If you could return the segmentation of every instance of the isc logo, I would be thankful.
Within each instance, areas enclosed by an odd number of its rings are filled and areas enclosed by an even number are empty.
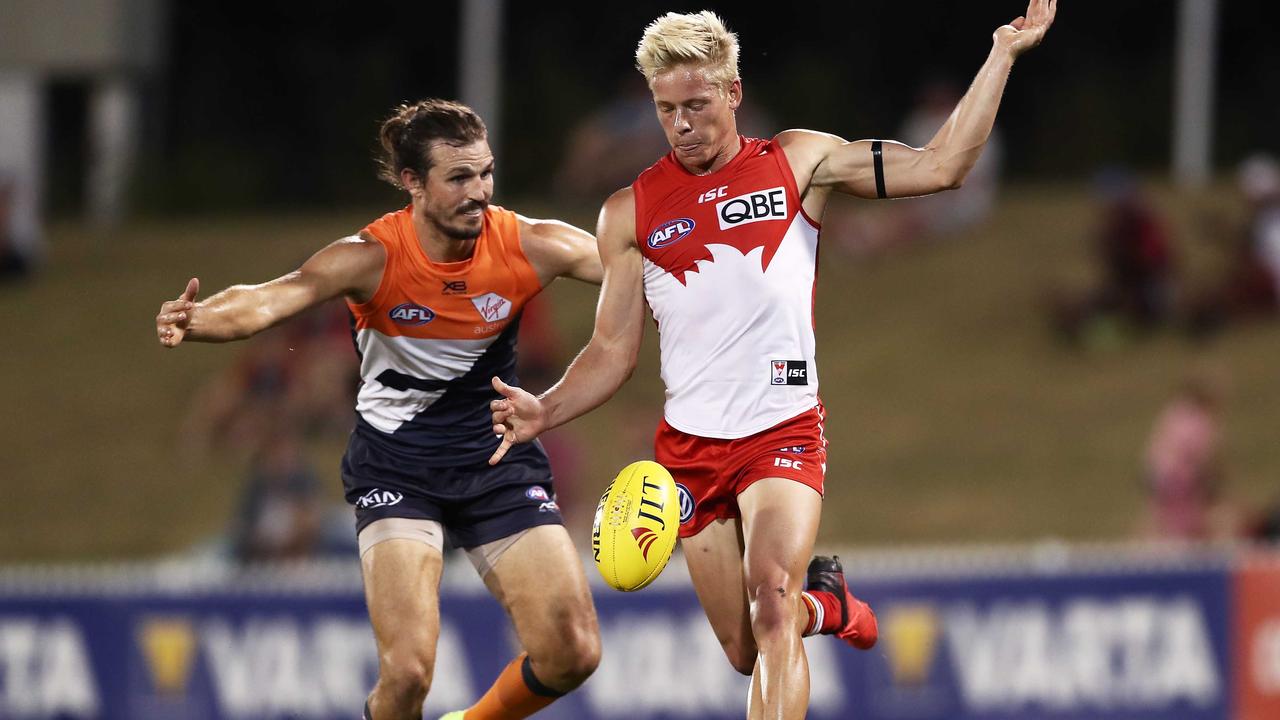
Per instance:
[[[396,324],[413,326],[425,324],[434,319],[436,315],[430,308],[412,303],[402,303],[389,311],[389,316]]]
[[[650,248],[659,249],[671,245],[688,236],[693,230],[697,223],[687,217],[669,221],[658,227],[650,236],[647,241]]]
[[[721,230],[740,225],[769,220],[785,220],[788,215],[786,192],[783,187],[757,191],[735,197],[716,204],[716,210]]]

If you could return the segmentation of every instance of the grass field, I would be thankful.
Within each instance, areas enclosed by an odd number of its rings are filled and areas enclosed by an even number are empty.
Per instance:
[[[819,363],[831,444],[822,543],[874,544],[1067,538],[1116,538],[1132,533],[1141,504],[1137,464],[1151,421],[1180,379],[1193,367],[1212,366],[1230,377],[1225,462],[1229,494],[1255,506],[1280,490],[1280,327],[1257,325],[1234,329],[1209,348],[1198,348],[1172,333],[1098,352],[1074,354],[1056,345],[1047,331],[1039,303],[1049,286],[1087,273],[1089,202],[1084,190],[1040,187],[1012,191],[988,225],[955,239],[870,262],[853,262],[829,251],[823,257],[818,298]],[[202,345],[164,352],[155,341],[152,319],[161,300],[177,295],[188,276],[199,275],[206,290],[275,277],[326,241],[351,232],[377,213],[369,210],[298,216],[192,218],[138,222],[108,237],[90,235],[77,224],[56,224],[50,231],[51,258],[44,274],[25,286],[0,288],[0,392],[7,408],[0,418],[0,561],[134,558],[178,551],[224,527],[240,488],[240,471],[230,459],[196,460],[179,452],[179,424],[201,383],[233,359],[238,347]],[[614,402],[560,432],[581,443],[583,467],[571,509],[579,535],[601,487],[624,463],[642,456],[660,411],[655,334],[650,324],[641,366]],[[595,289],[565,284],[550,291],[569,356],[589,336]],[[339,442],[311,449],[337,499]],[[1169,195],[1161,203],[1184,224],[1194,204]],[[567,218],[590,227],[590,214]],[[536,215],[537,205],[510,204]]]

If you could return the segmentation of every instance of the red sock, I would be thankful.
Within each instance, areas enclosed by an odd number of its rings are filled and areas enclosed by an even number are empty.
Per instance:
[[[802,592],[802,596],[809,613],[809,620],[803,633],[804,636],[835,633],[841,629],[841,610],[840,599],[830,592],[814,590]]]

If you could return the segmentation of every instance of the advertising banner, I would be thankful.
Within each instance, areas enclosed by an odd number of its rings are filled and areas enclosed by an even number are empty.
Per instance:
[[[828,636],[806,640],[812,688],[809,718],[887,720],[1043,718],[1049,720],[1185,720],[1241,718],[1280,718],[1280,574],[1271,566],[1244,571],[1233,586],[1227,570],[1019,573],[859,580],[856,590],[878,610],[882,641],[873,651],[859,652]],[[210,589],[186,592],[6,593],[0,585],[0,718],[223,719],[356,718],[377,673],[377,656],[359,587],[328,591]],[[539,715],[546,718],[705,719],[745,717],[749,683],[728,664],[688,584],[670,582],[632,594],[595,589],[604,650],[600,668],[584,686]],[[484,591],[447,589],[441,601],[442,627],[435,674],[424,717],[466,707],[485,690],[517,650],[505,613]]]

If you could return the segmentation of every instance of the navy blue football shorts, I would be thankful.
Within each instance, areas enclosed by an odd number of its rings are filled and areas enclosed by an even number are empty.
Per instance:
[[[541,525],[564,524],[555,497],[551,467],[539,443],[516,445],[497,465],[491,466],[484,462],[453,467],[433,467],[414,462],[392,444],[353,431],[341,465],[346,500],[355,508],[357,535],[371,523],[384,518],[403,518],[439,521],[445,528],[450,544],[468,550]]]

